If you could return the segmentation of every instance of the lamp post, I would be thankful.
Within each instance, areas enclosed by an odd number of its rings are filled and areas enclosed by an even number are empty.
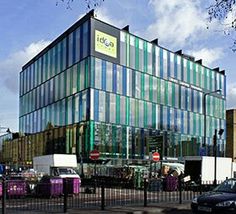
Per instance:
[[[214,155],[214,180],[213,185],[216,186],[217,184],[217,180],[216,176],[217,172],[217,129],[215,129],[215,133],[213,137],[213,141]],[[220,129],[218,133],[220,137],[221,137],[224,131],[224,129]]]
[[[206,99],[207,95],[213,94],[219,92],[221,92],[221,89],[217,89],[217,90],[209,92],[204,93],[203,98],[203,108],[204,122],[204,136],[203,147],[207,146],[206,145]]]

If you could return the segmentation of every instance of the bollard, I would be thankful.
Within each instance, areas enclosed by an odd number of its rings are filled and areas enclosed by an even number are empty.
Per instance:
[[[2,182],[2,214],[6,214],[6,189],[7,187],[5,178],[3,175]]]
[[[68,203],[67,205],[68,199],[67,201],[68,197],[68,193],[67,184],[67,180],[65,177],[63,180],[63,187],[64,201],[63,212],[66,213],[67,213],[67,207]]]

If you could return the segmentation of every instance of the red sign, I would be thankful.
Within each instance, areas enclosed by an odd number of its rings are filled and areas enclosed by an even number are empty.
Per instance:
[[[159,161],[160,159],[160,154],[158,152],[154,152],[152,155],[153,162],[154,161]]]
[[[93,160],[97,160],[99,158],[100,154],[100,152],[96,150],[92,150],[90,153],[90,159]]]

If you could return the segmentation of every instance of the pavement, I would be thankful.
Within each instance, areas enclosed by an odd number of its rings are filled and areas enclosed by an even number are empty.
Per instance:
[[[149,205],[148,207],[138,206],[124,206],[108,207],[104,209],[106,210],[92,209],[69,209],[67,213],[70,214],[74,214],[78,213],[83,214],[93,213],[102,214],[106,214],[110,213],[119,214],[123,213],[124,214],[150,214],[155,213],[178,214],[189,214],[191,213],[190,202],[181,204],[175,203],[159,203],[156,205]]]

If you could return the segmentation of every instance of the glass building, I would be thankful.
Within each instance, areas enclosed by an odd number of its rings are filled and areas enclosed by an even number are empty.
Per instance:
[[[162,156],[179,157],[187,155],[198,155],[203,151],[202,146],[204,135],[204,111],[203,100],[204,94],[220,89],[221,93],[211,93],[206,96],[206,144],[204,148],[204,153],[211,154],[212,139],[215,129],[225,128],[225,109],[226,77],[224,72],[217,69],[211,69],[202,65],[201,61],[196,62],[193,57],[185,55],[180,52],[172,52],[158,45],[156,41],[150,42],[129,33],[128,29],[119,29],[94,18],[93,12],[90,12],[66,31],[23,67],[20,73],[20,105],[19,130],[25,136],[19,139],[22,148],[28,145],[30,152],[22,159],[31,159],[36,155],[56,153],[71,153],[88,157],[91,150],[95,149],[99,150],[102,157],[132,159],[146,159],[151,151],[158,150]],[[224,134],[218,141],[218,149],[219,155],[224,155],[225,141]]]

